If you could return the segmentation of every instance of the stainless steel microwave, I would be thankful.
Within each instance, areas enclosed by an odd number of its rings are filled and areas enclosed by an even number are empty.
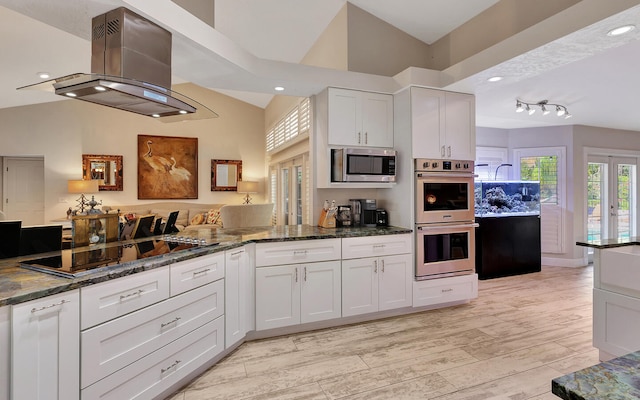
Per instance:
[[[392,149],[376,148],[341,148],[331,150],[332,167],[331,176],[331,182],[396,182],[396,151]]]

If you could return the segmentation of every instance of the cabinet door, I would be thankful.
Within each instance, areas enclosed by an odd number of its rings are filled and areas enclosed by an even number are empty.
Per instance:
[[[79,314],[79,292],[75,290],[12,306],[12,352],[11,377],[12,399],[50,399],[69,400],[78,399],[80,391],[79,379],[80,375],[79,360],[80,321]]]
[[[331,145],[354,146],[359,146],[363,140],[362,123],[362,108],[360,96],[362,92],[342,89],[329,88],[328,97],[328,143]]]
[[[593,310],[593,338],[594,346],[603,351],[615,356],[621,356],[640,349],[640,337],[637,333],[640,328],[640,299],[611,292],[606,290],[594,289],[593,292],[594,301]]]
[[[9,393],[10,385],[9,387],[10,357],[10,309],[9,305],[4,307],[0,307],[0,400],[9,400]]]
[[[376,147],[384,147],[393,148],[394,143],[393,138],[393,96],[379,93],[362,92],[362,132],[361,145]]]
[[[416,87],[411,87],[411,110],[412,132],[412,150],[414,158],[445,158],[446,153],[445,142],[445,92],[436,90]]]
[[[301,265],[299,273],[301,277],[301,322],[304,323],[324,320],[341,317],[341,265],[340,261],[331,261]]]
[[[475,96],[467,94],[446,92],[445,125],[446,136],[445,153],[445,157],[462,160],[475,160]]]
[[[412,304],[412,287],[413,269],[412,258],[410,254],[399,255],[383,257],[379,259],[379,311],[405,307],[410,307]]]
[[[263,267],[256,269],[256,329],[261,330],[293,325],[300,323],[300,293],[299,274],[297,265],[289,265],[285,266]]]
[[[250,265],[248,253],[244,247],[226,251],[225,272],[225,349],[242,340],[245,336],[247,331],[246,316],[249,291],[247,279],[249,272]]]
[[[361,259],[342,260],[342,316],[344,317],[368,313],[378,311],[378,258],[365,258]]]

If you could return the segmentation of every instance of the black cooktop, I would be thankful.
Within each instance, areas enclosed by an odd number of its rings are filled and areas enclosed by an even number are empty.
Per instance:
[[[75,278],[90,273],[99,268],[117,265],[123,263],[197,247],[199,244],[189,243],[183,243],[160,240],[147,240],[134,243],[119,244],[114,246],[109,244],[95,247],[91,246],[79,249],[61,250],[60,255],[56,255],[21,261],[21,266],[25,268],[69,278]]]

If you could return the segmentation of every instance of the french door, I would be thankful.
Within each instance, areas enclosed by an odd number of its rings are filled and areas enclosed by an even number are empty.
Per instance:
[[[587,176],[587,240],[595,240],[611,238],[622,239],[636,236],[636,223],[637,185],[636,181],[637,169],[637,159],[632,157],[602,156],[593,155],[588,157]]]
[[[276,225],[297,225],[309,223],[307,219],[309,195],[308,185],[307,154],[287,161],[276,164],[271,167],[271,197],[276,205]]]

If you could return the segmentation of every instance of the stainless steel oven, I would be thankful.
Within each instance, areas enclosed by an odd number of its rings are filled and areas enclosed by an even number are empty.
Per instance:
[[[447,160],[415,159],[416,208],[415,212],[416,252],[416,263],[415,274],[416,280],[431,279],[475,273],[475,229],[477,225],[474,220],[474,186],[473,161],[459,160]]]
[[[433,279],[475,273],[475,229],[477,225],[472,221],[463,223],[425,224],[416,226],[416,266],[415,275],[417,280]]]
[[[416,189],[416,223],[434,223],[464,221],[470,221],[474,219],[474,188],[473,161],[431,160],[417,159],[415,175]]]

